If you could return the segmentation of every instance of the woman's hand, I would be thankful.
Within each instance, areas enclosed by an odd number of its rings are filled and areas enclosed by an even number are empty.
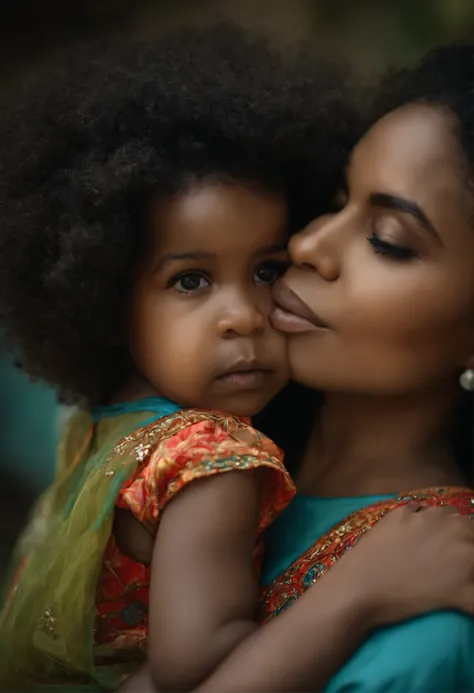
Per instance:
[[[331,570],[333,579],[337,578],[346,584],[346,590],[356,589],[373,608],[374,626],[407,619],[428,612],[444,609],[460,610],[474,616],[474,521],[468,517],[457,514],[454,508],[445,506],[425,508],[411,505],[393,511],[375,525]]]

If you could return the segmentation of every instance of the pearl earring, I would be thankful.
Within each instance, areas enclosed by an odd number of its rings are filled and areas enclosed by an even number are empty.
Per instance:
[[[474,369],[466,369],[461,373],[459,380],[461,387],[465,390],[469,392],[474,392]]]

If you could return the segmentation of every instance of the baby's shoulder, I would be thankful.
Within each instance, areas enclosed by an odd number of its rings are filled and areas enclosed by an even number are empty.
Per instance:
[[[181,455],[186,451],[194,450],[193,459],[200,454],[204,457],[216,457],[227,456],[231,451],[237,454],[254,456],[263,454],[283,462],[283,451],[266,436],[253,427],[249,418],[233,416],[219,411],[200,409],[184,409],[137,429],[119,441],[110,454],[110,458],[132,458],[139,462],[158,456],[173,459],[177,454]]]
[[[281,449],[266,436],[253,427],[249,418],[234,416],[218,411],[199,409],[190,409],[181,412],[181,425],[177,427],[171,426],[164,434],[161,441],[163,448],[172,449],[178,444],[181,450],[184,447],[203,446],[202,451],[204,455],[219,456],[226,455],[230,452],[237,454],[254,456],[264,454],[282,461],[283,455]]]
[[[190,409],[178,412],[140,429],[124,439],[116,447],[114,454],[130,458],[139,463],[135,472],[121,489],[117,502],[117,506],[131,510],[138,519],[148,525],[155,524],[168,502],[191,482],[225,472],[261,469],[266,475],[267,480],[265,493],[280,498],[277,505],[285,505],[294,493],[292,482],[283,465],[283,453],[272,441],[251,426],[250,420],[211,410]]]

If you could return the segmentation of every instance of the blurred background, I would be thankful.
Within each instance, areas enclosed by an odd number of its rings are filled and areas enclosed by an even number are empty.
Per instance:
[[[21,80],[25,72],[37,68],[50,51],[77,38],[119,30],[155,33],[182,22],[207,22],[219,15],[232,17],[238,22],[258,29],[283,42],[291,42],[302,39],[314,42],[334,55],[348,60],[362,80],[369,80],[389,66],[410,65],[429,49],[438,44],[461,40],[474,40],[474,2],[470,0],[374,0],[68,0],[0,0],[0,72],[1,88],[6,89],[11,81]],[[53,393],[40,384],[34,384],[14,368],[11,352],[5,346],[0,348],[0,578],[18,532],[26,520],[31,503],[52,477],[57,436],[61,414]]]

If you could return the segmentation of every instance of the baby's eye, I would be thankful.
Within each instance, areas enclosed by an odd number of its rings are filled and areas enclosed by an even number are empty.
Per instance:
[[[257,268],[254,275],[255,283],[260,284],[268,284],[270,285],[276,282],[279,278],[286,270],[289,264],[281,261],[272,261],[264,264]]]
[[[203,274],[196,272],[189,272],[179,276],[173,283],[173,288],[178,291],[184,293],[190,293],[195,292],[210,286],[210,282]]]

